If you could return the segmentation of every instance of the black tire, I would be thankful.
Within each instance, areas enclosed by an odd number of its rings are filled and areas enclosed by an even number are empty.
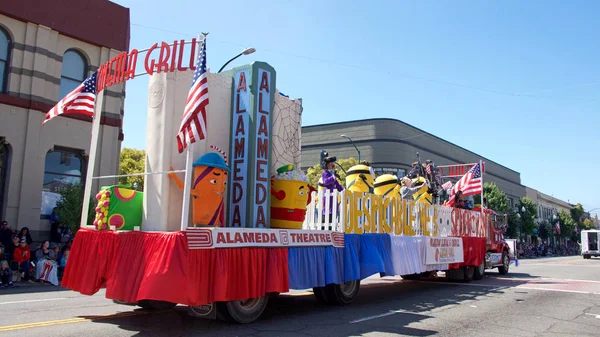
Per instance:
[[[502,259],[503,265],[499,267],[498,266],[498,270],[499,274],[504,275],[508,274],[510,266],[510,258],[505,250],[502,254]]]
[[[137,303],[137,305],[145,309],[150,310],[168,310],[174,308],[177,304],[178,303],[166,302],[168,301],[148,300],[142,300]]]
[[[218,303],[218,309],[219,311],[227,321],[234,323],[245,324],[254,322],[262,315],[267,305],[270,295],[266,294],[264,296],[257,298],[240,301],[231,301]]]
[[[583,258],[585,259],[589,259],[592,257],[589,255],[583,255]]]
[[[482,262],[479,266],[475,267],[473,279],[476,280],[480,280],[484,278],[485,274],[485,268],[486,260],[485,255],[482,260]]]
[[[475,267],[471,266],[464,266],[462,268],[464,272],[463,282],[470,282],[473,280],[475,272]]]
[[[401,275],[402,279],[409,280],[420,280],[421,278],[421,274],[410,274],[408,275]]]
[[[313,288],[313,293],[319,303],[326,305],[327,305],[331,304],[329,298],[328,299],[328,294],[326,290],[326,287],[317,287]]]
[[[328,299],[331,304],[342,305],[347,305],[352,303],[356,298],[360,289],[360,280],[353,280],[345,283],[341,285],[335,284],[330,284],[325,287],[325,291]]]

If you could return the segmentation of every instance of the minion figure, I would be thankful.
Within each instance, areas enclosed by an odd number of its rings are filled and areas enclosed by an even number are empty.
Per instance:
[[[379,195],[390,198],[400,198],[400,190],[401,186],[400,185],[397,177],[393,175],[389,174],[385,174],[376,178],[374,182],[374,194]]]
[[[311,201],[311,192],[315,190],[309,183],[307,178],[303,172],[295,170],[293,165],[286,165],[277,170],[277,175],[272,177],[271,182],[271,211],[270,228],[302,229],[302,225],[305,219],[307,206]]]
[[[412,180],[408,177],[404,177],[401,181],[402,187],[400,190],[402,197],[406,199],[412,199],[418,202],[427,202],[432,204],[432,196],[428,191],[429,187],[426,180],[422,177],[418,177]]]
[[[374,191],[373,185],[375,180],[372,168],[368,166],[363,164],[359,164],[351,167],[347,172],[346,179],[346,189],[353,192],[373,193]]]

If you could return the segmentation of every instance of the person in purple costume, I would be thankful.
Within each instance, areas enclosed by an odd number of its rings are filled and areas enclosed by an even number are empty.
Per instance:
[[[335,166],[336,157],[329,157],[328,152],[321,150],[321,166],[323,170],[321,180],[319,184],[324,190],[328,190],[333,191],[334,189],[338,191],[342,191],[344,190],[343,186],[339,183],[338,179],[339,177],[336,171],[334,170]],[[322,222],[331,224],[333,221],[332,206],[334,201],[332,196],[329,199],[329,209],[325,209],[326,200],[323,200],[323,218]]]

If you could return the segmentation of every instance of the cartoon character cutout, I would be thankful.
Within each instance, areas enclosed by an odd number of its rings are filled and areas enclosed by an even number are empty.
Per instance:
[[[192,197],[192,220],[194,226],[224,227],[224,197],[227,186],[228,174],[230,170],[221,155],[213,152],[209,152],[200,157],[193,165],[193,175],[191,189],[190,193]],[[181,189],[183,185],[176,176],[169,174]]]
[[[272,177],[271,182],[271,215],[270,228],[301,229],[306,215],[306,207],[311,201],[311,192],[316,190],[309,183],[305,175],[300,171],[294,170],[294,165],[286,165],[277,170],[278,175]]]

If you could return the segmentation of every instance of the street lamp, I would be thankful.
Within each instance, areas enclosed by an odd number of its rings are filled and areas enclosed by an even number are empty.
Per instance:
[[[228,61],[219,69],[218,73],[219,73],[230,63],[239,57],[243,55],[249,55],[255,52],[257,50],[254,48],[246,48],[240,53]]]
[[[348,139],[352,144],[355,148],[358,154],[358,161],[360,164],[360,151],[351,138],[347,136],[344,134],[342,134],[341,137],[344,138]]]

